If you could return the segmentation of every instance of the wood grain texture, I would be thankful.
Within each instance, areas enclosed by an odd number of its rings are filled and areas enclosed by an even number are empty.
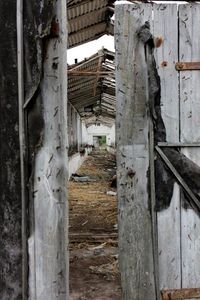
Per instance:
[[[66,71],[67,67],[66,58],[66,47],[67,43],[66,38],[66,1],[57,1],[55,9],[55,14],[59,22],[59,38],[54,38],[48,41],[47,54],[44,63],[44,75],[41,84],[41,90],[43,105],[44,126],[44,139],[43,144],[36,157],[35,162],[34,188],[33,221],[33,228],[29,239],[30,271],[29,279],[30,299],[38,300],[42,299],[47,300],[64,300],[68,299],[68,265],[67,242],[66,232],[68,227],[67,218],[67,195],[66,191],[67,175],[67,171],[66,167],[67,161],[67,141],[66,137],[67,131],[66,113],[67,101],[67,84]],[[53,63],[57,65],[57,68],[53,67]]]
[[[22,230],[21,226],[22,222],[21,191],[19,137],[19,124],[18,101],[18,89],[17,50],[16,13],[16,1],[0,1],[0,28],[4,30],[0,31],[1,48],[0,51],[0,74],[1,78],[0,85],[0,175],[0,188],[1,192],[0,197],[0,256],[1,260],[0,267],[0,299],[5,300],[22,300],[22,238],[21,234]]]
[[[199,261],[200,253],[200,219],[192,209],[182,209],[181,218],[182,222],[181,225],[182,229],[181,233],[182,239],[182,288],[200,288],[200,259]],[[196,71],[180,71],[180,114],[181,118],[180,122],[181,126],[181,142],[200,142],[200,111],[199,92],[200,72]],[[200,8],[198,4],[193,4],[191,5],[182,5],[179,7],[180,25],[180,35],[179,39],[180,47],[180,61],[200,61],[200,33],[198,28],[200,12]],[[194,161],[198,165],[200,165],[200,148],[184,148],[182,151],[186,156]]]
[[[171,143],[179,141],[179,95],[178,86],[179,82],[178,73],[175,69],[175,63],[178,59],[178,42],[177,4],[153,4],[154,20],[153,32],[155,37],[161,37],[163,41],[160,47],[155,49],[155,56],[159,75],[161,82],[161,111],[166,130],[167,142]],[[181,287],[180,236],[180,201],[179,188],[177,184],[175,184],[171,204],[169,208],[160,212],[157,214],[158,236],[159,268],[159,273],[160,289],[180,288]]]
[[[148,178],[147,173],[149,166],[148,131],[147,103],[147,68],[144,53],[144,45],[138,40],[137,31],[144,22],[150,20],[151,23],[152,12],[151,5],[147,4],[134,4],[126,5],[116,4],[115,31],[116,52],[117,112],[116,126],[117,134],[117,148],[118,182],[119,220],[119,262],[122,282],[123,298],[125,300],[147,299],[152,300],[156,300],[155,289],[152,238],[151,218],[148,205],[149,197],[147,189]]]

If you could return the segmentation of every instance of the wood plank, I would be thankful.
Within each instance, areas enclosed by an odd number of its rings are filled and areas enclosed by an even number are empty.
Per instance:
[[[30,261],[29,276],[29,295],[30,299],[57,300],[64,300],[69,299],[68,291],[68,246],[66,233],[68,228],[66,183],[67,183],[67,113],[66,109],[67,105],[67,84],[66,69],[67,67],[66,54],[67,47],[66,0],[57,1],[53,12],[59,22],[59,38],[49,39],[46,50],[46,56],[43,65],[43,79],[40,86],[41,92],[41,101],[43,102],[44,134],[43,142],[37,153],[35,160],[33,200],[33,216],[31,232],[29,240],[29,257]],[[55,57],[58,68],[56,70],[52,68],[52,62],[55,62]],[[57,112],[55,115],[55,108]]]
[[[20,157],[19,126],[18,85],[17,55],[16,8],[16,1],[0,1],[0,28],[4,30],[0,31],[1,48],[0,53],[0,75],[1,79],[0,84],[0,175],[0,209],[1,213],[0,220],[0,256],[1,260],[0,271],[0,299],[10,299],[8,300],[22,299],[22,248],[22,213],[21,198]]]
[[[200,204],[198,199],[190,188],[182,177],[179,173],[174,167],[173,165],[169,160],[162,150],[157,146],[156,145],[156,150],[159,154],[162,159],[173,174],[177,181],[181,185],[184,190],[185,193],[187,193],[191,201],[190,202],[193,209],[197,210],[197,212],[200,211]]]
[[[173,143],[159,142],[157,145],[160,147],[180,147],[178,148],[183,147],[195,147],[199,148],[200,147],[200,143],[180,143],[182,142]]]
[[[21,188],[22,217],[22,223],[21,221],[22,231],[21,230],[22,238],[22,300],[24,300],[27,298],[28,284],[28,262],[27,231],[28,233],[27,227],[27,223],[28,195],[26,187],[27,181],[26,182],[27,176],[26,145],[26,133],[25,135],[26,127],[26,113],[23,108],[25,98],[24,97],[24,52],[23,29],[23,0],[17,0],[17,57],[18,79],[18,95],[19,117],[19,130],[20,152]]]
[[[147,172],[149,167],[148,122],[146,103],[147,99],[147,66],[145,60],[144,45],[138,40],[137,31],[145,21],[150,20],[151,24],[152,11],[151,4],[116,4],[115,13],[116,71],[116,78],[117,86],[116,90],[117,98],[117,117],[116,121],[117,141],[118,187],[119,215],[119,263],[121,275],[123,295],[123,300],[136,300],[141,299],[156,300],[152,242],[152,227],[150,213],[148,205],[148,197],[147,184],[148,180]]]
[[[200,253],[200,219],[192,209],[182,209],[181,218],[181,225],[182,229],[181,233],[182,239],[182,288],[200,288],[200,259],[199,261]],[[180,122],[181,126],[181,142],[186,143],[195,143],[200,142],[200,111],[199,92],[200,72],[188,71],[181,71],[180,76],[180,114],[181,118]],[[179,29],[180,33],[179,41],[180,45],[180,60],[189,61],[199,61],[200,57],[199,55],[200,51],[200,33],[198,29],[199,24],[200,8],[199,4],[192,4],[190,5],[180,5],[179,9],[180,23],[179,21],[180,27]],[[185,148],[181,151],[200,166],[200,149],[194,148]]]
[[[161,80],[161,107],[162,117],[166,128],[167,142],[172,143],[179,141],[179,106],[178,83],[178,73],[175,69],[175,62],[178,61],[178,47],[177,42],[178,38],[177,17],[177,4],[154,4],[154,27],[153,32],[155,37],[161,37],[164,41],[160,47],[155,49],[155,56],[158,68],[158,72]],[[181,288],[181,275],[180,252],[180,205],[179,188],[177,184],[175,184],[171,204],[169,208],[160,212],[157,214],[158,234],[159,267],[159,273],[160,289]]]

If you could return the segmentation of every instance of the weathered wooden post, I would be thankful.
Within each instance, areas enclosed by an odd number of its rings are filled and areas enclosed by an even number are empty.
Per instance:
[[[0,21],[1,29],[0,66],[1,80],[0,85],[1,109],[0,126],[1,130],[0,141],[1,150],[0,155],[1,166],[0,231],[0,296],[0,300],[23,299],[33,299],[64,300],[68,299],[68,285],[67,212],[67,193],[66,189],[67,177],[67,65],[66,59],[67,41],[67,30],[66,1],[41,1],[18,0],[2,2],[0,4]],[[28,160],[24,161],[25,153]]]
[[[21,202],[20,154],[19,149],[19,128],[18,105],[18,89],[17,58],[17,43],[16,20],[16,1],[0,1],[0,8],[0,78],[0,128],[1,132],[0,137],[0,187],[1,191],[0,196],[0,281],[0,299],[4,300],[11,299],[21,299],[22,295],[21,287],[22,285],[22,262],[21,231],[22,211]]]
[[[152,234],[152,227],[149,204],[148,185],[149,155],[149,139],[148,135],[149,129],[149,123],[147,113],[147,94],[148,89],[147,70],[145,58],[144,44],[140,41],[137,34],[140,27],[148,20],[151,24],[152,9],[150,4],[116,4],[115,29],[116,57],[117,115],[116,125],[117,137],[118,188],[119,214],[119,262],[124,300],[137,300],[141,299],[156,300],[156,291],[154,275],[153,247]]]
[[[52,34],[48,40],[46,46],[46,54],[44,58],[43,69],[43,77],[40,84],[42,105],[43,109],[42,113],[44,122],[43,139],[35,157],[33,178],[32,179],[32,193],[33,197],[31,221],[31,229],[29,241],[29,268],[30,272],[29,279],[30,299],[63,300],[68,299],[68,258],[67,231],[68,227],[67,216],[67,164],[67,74],[66,52],[67,48],[67,31],[66,0],[55,2],[53,17],[54,15]]]

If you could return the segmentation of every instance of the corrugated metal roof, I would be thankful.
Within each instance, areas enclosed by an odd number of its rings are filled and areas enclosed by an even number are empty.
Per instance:
[[[114,12],[112,8],[115,1],[116,0],[68,0],[67,4],[68,10],[67,8],[68,24],[68,48],[70,48],[98,38],[105,34],[113,34],[113,26],[111,18]]]
[[[108,125],[114,122],[116,111],[115,86],[115,76],[114,53],[105,49],[102,49],[97,53],[89,58],[79,63],[73,65],[69,67],[68,74],[68,98],[70,102],[78,111],[81,117],[85,119],[87,124],[91,123],[100,122],[105,123]]]

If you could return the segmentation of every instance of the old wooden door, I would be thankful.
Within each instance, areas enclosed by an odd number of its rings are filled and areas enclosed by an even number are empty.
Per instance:
[[[123,299],[145,299],[154,300],[160,297],[160,290],[169,289],[195,288],[200,287],[200,218],[194,210],[189,207],[185,208],[184,194],[173,174],[168,170],[174,181],[169,205],[150,211],[149,200],[152,192],[147,188],[150,182],[149,175],[155,167],[154,163],[159,155],[155,150],[152,156],[150,142],[151,114],[149,107],[149,88],[147,67],[144,48],[144,44],[138,39],[138,31],[145,22],[149,21],[151,33],[158,38],[158,47],[154,51],[160,83],[161,93],[159,107],[166,132],[166,143],[177,152],[182,153],[196,164],[197,172],[200,165],[200,151],[198,143],[200,143],[200,94],[198,90],[200,82],[200,70],[177,71],[175,67],[177,62],[200,62],[200,33],[199,26],[200,8],[199,4],[139,4],[124,4],[120,1],[116,7],[115,31],[116,53],[117,110],[117,144],[119,212],[119,245],[120,257],[119,261],[122,279]],[[168,186],[161,186],[155,188],[168,196]],[[155,178],[155,185],[160,184]],[[182,169],[187,168],[183,164]],[[194,191],[198,197],[198,191]]]

